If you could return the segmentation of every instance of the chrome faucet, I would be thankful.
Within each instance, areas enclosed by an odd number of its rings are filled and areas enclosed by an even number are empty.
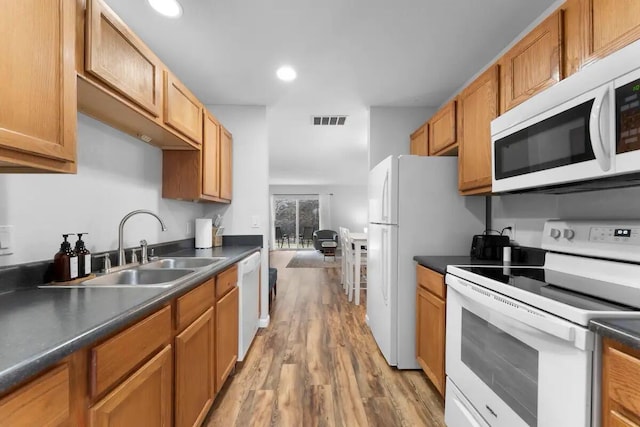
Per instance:
[[[119,225],[118,238],[118,265],[121,266],[126,264],[126,260],[125,253],[123,246],[123,229],[126,222],[129,218],[137,214],[146,214],[150,215],[154,217],[161,223],[162,231],[166,231],[167,229],[162,219],[156,214],[151,211],[147,210],[134,210],[124,216]]]

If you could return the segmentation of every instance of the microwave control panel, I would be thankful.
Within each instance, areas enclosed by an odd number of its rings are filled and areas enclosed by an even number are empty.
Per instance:
[[[621,87],[617,88],[615,93],[616,103],[617,140],[616,149],[618,154],[640,149],[640,80],[636,80]]]

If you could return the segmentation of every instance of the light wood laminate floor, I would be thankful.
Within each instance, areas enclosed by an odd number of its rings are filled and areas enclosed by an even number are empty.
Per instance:
[[[278,294],[271,315],[270,327],[260,330],[243,365],[230,380],[217,398],[207,421],[206,426],[402,426],[443,426],[443,403],[421,371],[399,371],[388,366],[378,349],[365,321],[366,295],[363,291],[363,305],[356,306],[348,302],[340,284],[340,269],[314,268],[285,268],[295,251],[271,252],[271,266],[278,268]]]

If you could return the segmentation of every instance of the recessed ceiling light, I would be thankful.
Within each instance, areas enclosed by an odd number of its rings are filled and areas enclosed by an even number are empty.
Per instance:
[[[148,0],[149,5],[155,10],[159,13],[165,16],[173,18],[179,18],[182,14],[182,8],[180,4],[177,0]]]
[[[286,82],[292,81],[296,79],[297,75],[296,71],[291,67],[289,66],[283,66],[278,69],[276,73],[278,78]]]

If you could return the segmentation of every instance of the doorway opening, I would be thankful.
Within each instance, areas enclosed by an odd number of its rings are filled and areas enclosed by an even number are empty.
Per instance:
[[[303,195],[273,195],[272,203],[273,209],[272,216],[274,229],[273,236],[272,248],[279,250],[300,249],[314,249],[312,240],[313,232],[319,229],[320,219],[320,198],[318,194],[305,194]]]

